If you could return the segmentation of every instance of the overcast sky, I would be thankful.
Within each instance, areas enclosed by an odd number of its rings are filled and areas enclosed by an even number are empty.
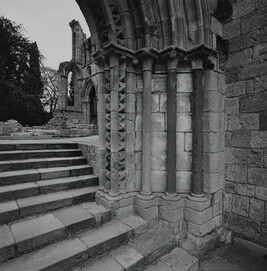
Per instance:
[[[87,36],[89,36],[89,30],[82,13],[80,10],[78,5],[75,0],[0,0],[0,14],[11,20],[23,25],[26,31],[25,36],[29,38],[32,41],[36,41],[41,52],[45,57],[45,65],[58,70],[59,63],[63,61],[67,61],[71,59],[71,29],[69,26],[69,22],[73,19],[78,20]]]

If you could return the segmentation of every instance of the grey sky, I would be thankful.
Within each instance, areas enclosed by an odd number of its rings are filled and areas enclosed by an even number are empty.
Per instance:
[[[75,0],[0,0],[0,14],[11,20],[23,25],[26,31],[25,36],[31,40],[37,42],[39,49],[45,57],[45,65],[49,66],[55,69],[57,69],[60,62],[70,60],[71,58],[71,30],[68,23],[73,19],[78,20],[87,36],[89,36],[89,30],[82,13],[79,8]]]

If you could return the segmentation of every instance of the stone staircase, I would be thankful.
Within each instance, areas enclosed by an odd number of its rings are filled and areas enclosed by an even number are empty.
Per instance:
[[[66,143],[32,143],[30,144],[0,144],[0,271],[11,271],[69,270],[82,271],[86,270],[99,271],[142,270],[156,260],[160,259],[157,263],[149,267],[149,271],[158,270],[165,271],[165,269],[158,269],[158,265],[166,265],[167,271],[182,270],[196,270],[196,259],[179,248],[175,248],[176,244],[172,235],[158,229],[148,230],[146,221],[133,215],[119,220],[112,217],[111,211],[99,205],[94,201],[98,182],[98,178],[92,174],[92,169],[86,162],[76,144]],[[169,252],[176,260],[176,264],[170,266],[159,258]],[[177,260],[184,257],[183,252],[189,257],[181,269],[181,261],[177,266]]]

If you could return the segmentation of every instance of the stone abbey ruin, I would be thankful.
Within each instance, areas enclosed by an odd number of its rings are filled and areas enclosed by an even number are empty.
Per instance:
[[[10,236],[0,249],[0,270],[21,270],[15,268],[20,264],[22,270],[144,270],[152,271],[197,270],[208,257],[224,244],[234,243],[262,256],[267,255],[267,54],[267,0],[76,0],[89,26],[91,37],[86,37],[78,21],[73,20],[70,24],[72,32],[72,60],[61,63],[59,68],[60,88],[60,105],[68,116],[68,122],[74,124],[93,124],[98,126],[98,146],[79,143],[0,144],[0,157],[3,162],[0,174],[0,194],[6,195],[0,204],[1,236]],[[28,224],[25,218],[36,214],[36,225],[42,224],[44,219],[39,213],[45,213],[54,229],[44,227],[44,232],[24,237],[22,223]],[[22,170],[16,159],[24,159],[24,171],[19,177],[15,170]],[[7,189],[2,191],[9,184],[16,185],[16,193],[8,194]],[[18,183],[29,184],[24,189],[29,194],[23,196]],[[40,160],[40,153],[47,156],[45,167]],[[14,202],[12,209],[3,206],[7,201]],[[39,159],[32,170],[33,157]],[[15,226],[7,224],[21,219]],[[12,160],[12,166],[5,160]]]

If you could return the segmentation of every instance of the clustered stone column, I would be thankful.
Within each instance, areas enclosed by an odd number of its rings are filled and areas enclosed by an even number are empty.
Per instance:
[[[193,174],[192,179],[192,195],[198,197],[203,195],[203,86],[204,88],[203,81],[203,61],[201,58],[192,60],[193,89],[192,102],[192,108],[193,106],[192,115],[192,123],[193,135],[192,142],[193,140],[192,165]]]

